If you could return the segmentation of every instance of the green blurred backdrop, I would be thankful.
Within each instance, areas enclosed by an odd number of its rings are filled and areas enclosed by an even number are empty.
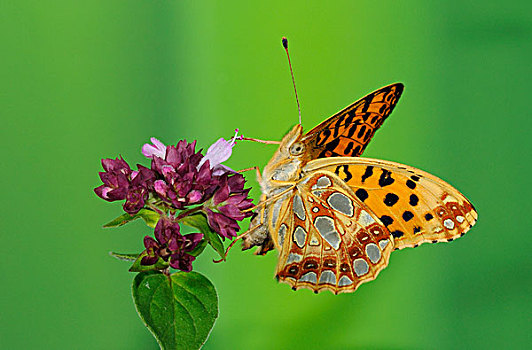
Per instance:
[[[220,296],[220,316],[204,349],[330,349],[525,348],[531,344],[530,201],[531,116],[530,101],[532,10],[531,1],[403,1],[339,1],[325,5],[321,2],[177,1],[1,1],[0,24],[2,51],[0,55],[3,170],[0,348],[11,349],[156,349],[156,344],[135,313],[130,294],[131,275],[127,264],[108,257],[109,250],[128,252],[141,250],[141,237],[149,232],[141,223],[106,231],[100,225],[121,213],[120,205],[100,201],[91,190],[99,184],[100,158],[122,155],[131,163],[143,161],[139,148],[153,135],[170,144],[182,138],[197,139],[202,148],[238,127],[247,136],[278,140],[298,119],[286,58],[279,41],[284,34],[290,39],[292,59],[302,104],[303,124],[308,129],[361,96],[389,83],[402,81],[407,89],[393,114],[376,136],[365,155],[405,163],[434,173],[462,190],[476,205],[480,220],[468,236],[449,244],[428,245],[393,253],[390,264],[377,279],[350,295],[314,294],[306,290],[295,293],[273,280],[276,252],[260,258],[234,249],[226,264],[211,264],[212,254],[203,254],[194,266],[214,281]],[[229,164],[233,169],[266,164],[274,148],[240,142]],[[250,185],[257,186],[249,173]]]

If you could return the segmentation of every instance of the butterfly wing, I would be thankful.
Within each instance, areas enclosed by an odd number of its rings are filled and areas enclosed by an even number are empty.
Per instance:
[[[395,249],[414,247],[426,242],[435,242],[451,241],[465,234],[475,223],[478,217],[477,213],[472,205],[460,192],[444,181],[430,174],[415,168],[393,162],[366,158],[320,159],[307,164],[303,171],[312,173],[316,171],[330,171],[338,175],[354,192],[357,198],[369,208],[389,230],[394,238]]]
[[[392,111],[403,91],[404,87],[402,83],[396,83],[382,88],[372,93],[357,101],[331,117],[307,133],[303,139],[310,159],[344,156],[355,157],[360,156],[376,131]]]
[[[355,291],[360,284],[374,279],[380,271],[388,264],[389,256],[393,248],[393,241],[388,230],[364,204],[357,200],[353,191],[336,174],[326,171],[318,171],[301,179],[290,194],[277,206],[280,208],[278,217],[272,212],[271,230],[273,239],[280,252],[276,275],[281,282],[288,283],[294,289],[307,288],[317,292],[330,289],[334,293]]]

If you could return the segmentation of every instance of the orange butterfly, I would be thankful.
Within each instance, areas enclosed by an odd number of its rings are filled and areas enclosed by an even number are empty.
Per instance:
[[[301,124],[296,125],[282,140],[278,149],[258,179],[263,193],[250,225],[250,230],[243,235],[243,250],[257,245],[259,255],[275,248],[279,249],[279,259],[275,276],[282,282],[288,283],[293,289],[306,288],[316,291],[329,290],[335,293],[355,291],[360,284],[374,279],[387,264],[392,250],[418,246],[422,243],[451,241],[461,236],[475,224],[478,216],[471,203],[457,190],[437,177],[415,168],[393,162],[359,157],[377,130],[392,111],[403,91],[403,85],[399,83],[384,87],[368,95],[334,115],[304,135]]]

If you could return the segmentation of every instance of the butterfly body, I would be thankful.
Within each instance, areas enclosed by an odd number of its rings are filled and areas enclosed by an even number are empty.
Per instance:
[[[394,84],[376,91],[339,112],[304,135],[301,125],[296,125],[282,140],[279,148],[264,169],[260,182],[263,195],[250,225],[251,232],[243,238],[243,249],[259,246],[258,254],[263,254],[276,247],[279,251],[279,260],[276,271],[277,278],[296,289],[307,288],[314,291],[329,290],[335,293],[352,292],[362,283],[372,280],[388,263],[392,250],[416,246],[425,242],[449,241],[461,236],[476,222],[477,214],[468,200],[453,187],[436,177],[418,169],[392,162],[358,157],[362,152],[377,129],[391,112],[403,90],[402,84]]]

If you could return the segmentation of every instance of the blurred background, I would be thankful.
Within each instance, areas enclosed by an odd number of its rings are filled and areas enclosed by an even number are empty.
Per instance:
[[[169,144],[185,137],[206,148],[219,137],[229,137],[237,127],[247,136],[278,141],[297,120],[297,109],[281,37],[288,36],[305,126],[307,130],[365,94],[392,82],[403,82],[406,88],[398,106],[368,147],[365,156],[396,161],[424,169],[453,184],[472,200],[479,213],[479,223],[463,238],[448,244],[426,245],[393,253],[388,267],[373,282],[365,284],[355,293],[335,296],[327,292],[316,295],[306,289],[296,293],[273,279],[277,252],[260,257],[234,249],[225,264],[212,264],[213,253],[202,254],[194,268],[210,277],[220,294],[220,316],[204,349],[446,349],[527,348],[531,342],[531,281],[530,232],[531,117],[530,100],[532,12],[531,1],[407,1],[337,1],[326,5],[304,1],[219,1],[17,1],[5,0],[0,3],[0,27],[2,50],[0,57],[0,99],[3,176],[0,347],[10,349],[157,349],[156,343],[137,316],[129,293],[133,274],[127,272],[129,265],[109,257],[108,251],[133,252],[142,250],[142,237],[150,232],[140,221],[118,229],[102,230],[102,224],[121,214],[120,204],[103,202],[92,191],[99,184],[100,158],[122,156],[131,164],[146,162],[139,149],[152,135]],[[236,169],[266,164],[275,148],[252,143],[238,143],[228,165]],[[247,174],[255,199],[260,195],[253,174]]]

